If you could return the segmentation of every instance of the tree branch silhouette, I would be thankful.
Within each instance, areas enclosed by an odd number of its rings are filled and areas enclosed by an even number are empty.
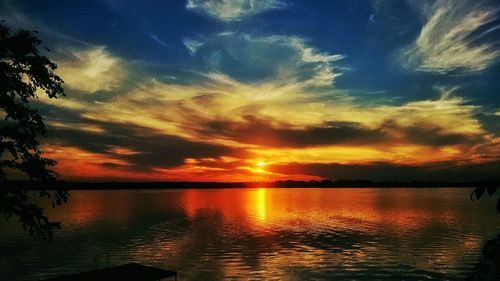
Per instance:
[[[50,99],[65,95],[62,85],[64,81],[53,72],[57,67],[55,63],[39,52],[41,40],[37,38],[34,31],[21,30],[12,33],[3,20],[0,24],[0,169],[0,183],[2,183],[0,190],[0,212],[7,220],[17,216],[23,227],[32,234],[37,234],[45,238],[52,238],[54,228],[60,227],[60,223],[50,221],[39,204],[39,198],[48,199],[54,207],[66,201],[69,195],[67,191],[60,189],[53,191],[46,190],[47,184],[56,181],[57,175],[51,169],[57,162],[43,157],[36,137],[46,135],[45,125],[42,117],[35,109],[31,108],[29,103],[31,99],[38,98],[38,93],[47,94]],[[23,179],[28,179],[32,182],[44,183],[36,190],[29,190],[24,186],[17,185],[13,187],[7,184],[9,180],[9,176],[15,173],[20,174]]]
[[[469,281],[478,280],[485,281],[496,280],[500,280],[500,234],[494,239],[488,240],[483,247],[482,252],[484,260],[476,264],[473,275],[469,276],[466,280],[471,280]],[[490,186],[486,187],[482,186],[474,189],[470,196],[471,200],[479,200],[484,194],[488,194],[492,198],[499,189],[499,188],[495,186]],[[500,213],[500,198],[497,198],[496,210]]]

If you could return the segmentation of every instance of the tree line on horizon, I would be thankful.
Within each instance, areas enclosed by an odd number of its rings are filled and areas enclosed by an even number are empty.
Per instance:
[[[270,182],[212,182],[190,181],[180,181],[170,182],[166,181],[150,182],[143,182],[139,181],[129,182],[125,181],[103,182],[95,181],[79,182],[63,181],[53,182],[49,184],[37,181],[11,181],[6,184],[12,187],[17,187],[21,186],[27,189],[55,189],[62,188],[70,190],[101,189],[151,189],[174,188],[255,188],[263,187],[286,188],[313,188],[318,187],[322,188],[335,187],[354,187],[358,188],[367,187],[382,187],[386,188],[409,187],[421,188],[428,187],[493,187],[500,186],[500,181],[463,182],[441,181],[382,181],[360,180],[351,180],[347,179],[331,180],[326,179],[320,181],[312,180],[308,181],[286,180],[281,180]]]

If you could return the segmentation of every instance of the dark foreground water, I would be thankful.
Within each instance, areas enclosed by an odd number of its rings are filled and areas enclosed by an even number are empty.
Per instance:
[[[179,271],[179,280],[456,280],[462,280],[480,257],[480,249],[485,241],[500,232],[500,217],[495,213],[494,200],[487,198],[475,203],[469,200],[470,189],[239,189],[119,191],[73,191],[69,204],[50,212],[53,217],[63,221],[64,228],[57,232],[52,243],[28,236],[14,223],[0,223],[0,280],[33,280],[93,269],[95,255],[100,254],[101,266],[105,264],[105,255],[110,253],[112,266],[133,261]]]

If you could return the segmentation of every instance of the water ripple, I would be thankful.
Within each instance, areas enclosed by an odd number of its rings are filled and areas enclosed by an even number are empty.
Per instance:
[[[184,190],[146,192],[134,191],[84,191],[74,192],[72,198],[80,196],[86,200],[77,200],[57,214],[66,227],[57,233],[53,244],[27,237],[15,224],[0,225],[6,232],[0,233],[0,274],[11,280],[36,280],[47,277],[93,269],[93,259],[96,254],[111,255],[112,265],[133,261],[178,270],[180,280],[432,280],[462,280],[478,260],[479,251],[485,240],[500,230],[490,226],[500,224],[489,205],[474,205],[468,200],[467,191],[454,189],[439,190],[433,198],[426,190],[410,189],[393,190],[375,189],[354,190],[350,189],[236,189]],[[121,204],[106,200],[114,195],[120,192]]]

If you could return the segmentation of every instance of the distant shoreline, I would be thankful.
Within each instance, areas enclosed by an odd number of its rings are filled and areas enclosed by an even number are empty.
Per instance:
[[[47,183],[27,181],[12,181],[1,183],[7,189],[16,188],[29,189],[39,189],[41,188],[51,190],[56,189],[79,190],[103,190],[156,189],[192,189],[227,188],[258,188],[262,187],[273,188],[447,188],[451,187],[462,188],[488,186],[500,186],[500,181],[462,182],[426,181],[410,181],[406,182],[392,181],[347,180],[337,180],[333,181],[329,180],[317,181],[298,181],[288,180],[286,181],[264,182],[124,182],[115,181],[111,182],[72,182],[60,181]]]

